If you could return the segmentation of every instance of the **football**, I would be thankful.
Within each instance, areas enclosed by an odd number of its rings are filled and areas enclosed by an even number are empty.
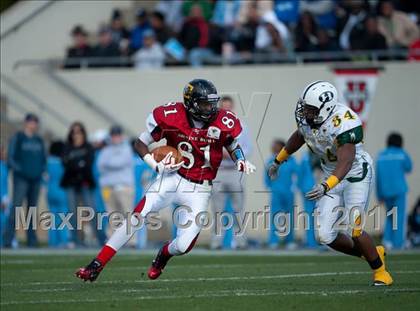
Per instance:
[[[172,152],[172,155],[175,159],[175,163],[178,163],[182,161],[182,156],[178,150],[173,147],[164,145],[166,146],[161,146],[154,149],[150,152],[154,155],[154,159],[158,162],[159,162],[170,152]]]

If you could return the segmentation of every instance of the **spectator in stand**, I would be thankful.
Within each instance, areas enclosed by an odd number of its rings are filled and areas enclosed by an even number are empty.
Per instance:
[[[268,11],[262,16],[260,24],[257,29],[256,37],[256,41],[255,45],[259,52],[289,52],[291,48],[290,34],[287,28],[282,22],[278,20],[274,12],[272,11]]]
[[[18,207],[22,207],[25,200],[28,208],[37,207],[38,200],[42,176],[45,170],[46,162],[46,156],[43,139],[37,134],[39,126],[39,119],[35,114],[29,113],[25,117],[23,130],[18,132],[11,138],[8,151],[8,163],[9,167],[13,173],[13,186],[12,203],[4,239],[5,247],[11,247],[15,234],[15,218],[16,214],[15,209]],[[30,247],[36,247],[38,242],[35,231],[32,226],[32,222],[30,222],[27,232],[27,245]]]
[[[88,34],[81,25],[76,25],[73,29],[71,33],[73,44],[67,51],[67,58],[65,66],[68,68],[75,68],[80,67],[80,60],[74,60],[81,58],[87,58],[92,56],[92,48],[88,42]]]
[[[156,39],[161,45],[165,44],[168,39],[172,36],[170,29],[166,26],[165,22],[165,18],[163,14],[158,11],[154,11],[151,15],[150,20],[151,27],[153,30],[155,34]]]
[[[381,1],[379,4],[380,17],[378,23],[379,32],[384,35],[390,48],[407,48],[416,40],[420,37],[419,27],[411,20],[407,14],[400,11],[395,11],[392,1]]]
[[[220,27],[227,28],[228,30],[232,29],[237,22],[237,16],[238,16],[242,1],[240,0],[220,0],[216,2],[211,22]]]
[[[72,227],[71,236],[72,246],[82,246],[83,244],[78,234],[79,232],[77,225],[78,206],[89,207],[94,211],[94,217],[91,221],[92,228],[96,235],[98,241],[101,246],[105,243],[106,237],[102,229],[97,228],[97,218],[94,194],[95,184],[93,173],[94,149],[88,142],[85,128],[83,124],[79,122],[75,122],[71,126],[67,137],[67,141],[64,150],[62,159],[65,171],[60,183],[62,187],[66,189],[68,202],[69,212],[73,213],[70,219],[70,223]]]
[[[363,22],[367,16],[365,4],[362,0],[349,0],[343,3],[343,5],[346,10],[341,10],[337,25],[337,33],[339,33],[339,41],[340,47],[344,50],[348,50],[352,49],[352,45],[356,42],[362,41],[365,34],[364,22]]]
[[[317,33],[318,43],[318,51],[322,52],[331,51],[336,51],[340,50],[340,49],[336,41],[332,38],[330,36],[326,30],[321,28],[319,28]]]
[[[234,46],[237,52],[238,52],[244,57],[250,57],[252,52],[254,52],[255,48],[256,34],[260,21],[260,15],[259,15],[256,3],[252,3],[247,11],[246,19],[242,24],[236,25],[231,33],[230,39]]]
[[[316,51],[318,48],[318,38],[317,33],[318,27],[312,14],[308,12],[303,12],[300,17],[297,26],[295,30],[295,52],[303,52]]]
[[[118,57],[120,56],[120,52],[118,44],[113,41],[111,29],[105,26],[100,29],[98,34],[99,38],[98,37],[99,41],[98,43],[95,47],[93,51],[93,56],[99,58],[114,57]]]
[[[68,228],[66,227],[58,229],[62,222],[60,214],[64,215],[68,212],[66,192],[60,185],[60,182],[64,172],[64,168],[61,160],[64,147],[64,143],[61,141],[55,141],[50,145],[49,154],[47,161],[47,174],[46,178],[47,192],[47,202],[49,211],[54,215],[55,223],[53,223],[54,228],[48,231],[48,245],[51,247],[67,247],[69,235]]]
[[[289,28],[293,29],[296,25],[299,19],[299,14],[300,0],[274,0],[273,9],[276,14],[277,18],[282,22],[289,26]]]
[[[337,0],[299,0],[300,6],[300,12],[304,12],[307,11],[313,15],[319,27],[326,29],[335,29],[336,25],[336,18],[335,9]]]
[[[123,18],[121,13],[119,9],[115,9],[112,14],[110,26],[110,30],[112,39],[112,41],[119,45],[124,40],[128,40],[130,36],[130,33],[126,27],[123,21]]]
[[[118,212],[124,215],[124,218],[127,218],[127,214],[131,212],[133,207],[134,193],[134,166],[132,149],[130,145],[123,135],[123,130],[119,125],[114,125],[110,130],[110,143],[101,150],[98,157],[99,180],[108,213]]]
[[[183,3],[182,8],[182,12],[184,17],[188,17],[191,16],[193,8],[198,5],[201,8],[202,16],[206,21],[210,21],[212,17],[213,13],[213,6],[210,0],[185,0]]]
[[[112,40],[115,43],[119,46],[121,53],[125,55],[126,54],[128,53],[130,33],[124,24],[122,15],[120,11],[121,10],[115,9],[113,12],[111,19],[110,29]]]
[[[143,35],[143,47],[135,53],[134,57],[135,65],[136,69],[155,69],[162,68],[164,64],[165,58],[165,53],[160,43],[156,41],[155,34],[153,30],[149,30],[145,31]]]
[[[183,1],[174,1],[160,0],[154,9],[162,14],[165,18],[165,23],[173,32],[178,33],[182,26],[183,20],[182,9]]]
[[[147,12],[143,9],[142,8],[137,11],[136,16],[136,25],[131,31],[130,41],[131,47],[131,51],[134,52],[141,48],[143,43],[143,35],[144,31],[150,29],[150,24],[148,20],[148,16]]]
[[[248,1],[242,1],[242,3],[237,20],[238,22],[242,24],[246,22],[249,16],[249,11],[252,10],[256,9],[257,11],[257,15],[260,16],[260,17],[273,10],[273,4],[272,0],[252,0]]]
[[[203,16],[202,7],[198,4],[192,6],[190,10],[189,9],[190,15],[186,19],[182,27],[181,31],[179,35],[179,40],[184,47],[189,51],[189,61],[192,66],[197,67],[201,66],[205,61],[210,59],[214,56],[213,52],[210,48],[210,27],[208,23]]]
[[[365,28],[365,32],[364,36],[362,40],[358,42],[354,42],[352,48],[356,50],[385,50],[388,48],[386,40],[384,36],[379,32],[378,27],[378,22],[376,16],[369,16],[364,20]]]

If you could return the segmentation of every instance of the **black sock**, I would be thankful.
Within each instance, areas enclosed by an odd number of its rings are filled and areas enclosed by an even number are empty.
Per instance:
[[[379,256],[377,258],[372,261],[368,261],[369,265],[370,265],[371,269],[375,270],[379,268],[383,265],[382,261]]]

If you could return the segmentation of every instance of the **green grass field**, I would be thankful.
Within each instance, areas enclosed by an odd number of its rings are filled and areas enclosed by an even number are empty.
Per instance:
[[[205,252],[174,258],[169,264],[160,279],[156,281],[149,281],[146,275],[147,269],[154,256],[150,253],[146,255],[120,254],[107,267],[95,283],[84,283],[74,277],[73,273],[76,268],[87,263],[92,257],[85,254],[75,254],[69,251],[54,255],[13,254],[1,256],[1,310],[188,310],[340,310],[418,310],[420,303],[420,254],[407,254],[389,255],[387,263],[394,277],[395,284],[387,288],[370,286],[371,274],[366,263],[359,259],[325,253],[318,255],[311,254],[278,256],[249,253],[210,255]]]

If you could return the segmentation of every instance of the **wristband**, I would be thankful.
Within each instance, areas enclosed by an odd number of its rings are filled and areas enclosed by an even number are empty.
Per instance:
[[[149,153],[148,153],[143,157],[143,161],[151,168],[155,171],[156,171],[158,163],[155,161],[153,156]]]
[[[325,184],[328,188],[328,190],[330,190],[337,185],[340,181],[335,175],[330,175],[332,176],[329,176],[327,180],[326,179]]]
[[[238,148],[234,150],[233,153],[232,153],[235,158],[235,163],[236,163],[240,160],[246,161],[245,160],[245,159],[242,149]]]
[[[275,159],[276,163],[279,164],[280,164],[286,160],[289,156],[289,154],[285,148],[283,147],[282,149],[277,155]]]

